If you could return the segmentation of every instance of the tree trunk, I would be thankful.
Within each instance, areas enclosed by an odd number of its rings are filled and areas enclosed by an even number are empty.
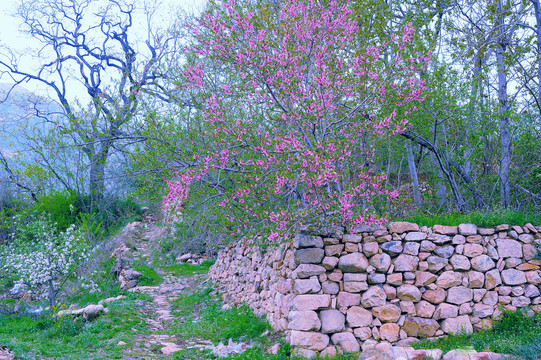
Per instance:
[[[409,170],[412,181],[413,187],[413,197],[415,206],[418,208],[421,206],[421,201],[417,171],[414,156],[411,145],[412,144],[406,143],[405,147],[407,152]]]
[[[105,172],[106,164],[110,147],[110,143],[106,141],[102,143],[99,151],[90,156],[89,157],[90,163],[89,184],[89,188],[91,199],[93,204],[102,199],[103,195],[105,191]]]
[[[537,64],[538,76],[537,101],[538,109],[539,113],[538,117],[539,125],[539,135],[540,149],[541,147],[541,13],[539,0],[532,0],[535,16],[536,22],[537,58],[538,62]]]
[[[51,312],[56,302],[56,293],[54,285],[54,274],[52,269],[51,258],[50,254],[47,254],[47,262],[50,270],[49,271],[50,278],[48,284],[49,289],[48,292],[49,308],[50,306]]]
[[[500,167],[499,178],[500,176],[500,197],[501,205],[506,208],[510,205],[510,164],[511,160],[510,151],[510,141],[509,128],[508,105],[506,66],[504,62],[504,55],[507,44],[507,36],[504,27],[505,26],[503,18],[504,11],[500,0],[498,3],[499,18],[498,22],[499,32],[498,46],[496,49],[498,75],[498,94],[500,105],[500,144],[501,148]]]

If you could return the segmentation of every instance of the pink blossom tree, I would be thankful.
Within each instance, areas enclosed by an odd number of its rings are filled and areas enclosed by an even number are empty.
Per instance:
[[[418,73],[425,68],[430,55],[416,50],[414,43],[414,30],[409,23],[401,33],[389,36],[388,41],[360,47],[364,29],[357,20],[350,2],[301,0],[283,2],[279,9],[274,3],[242,4],[229,0],[213,2],[192,29],[196,37],[192,59],[182,73],[186,86],[192,89],[202,105],[197,126],[186,125],[183,131],[197,132],[197,136],[186,135],[187,144],[183,156],[189,159],[176,171],[178,178],[168,182],[168,193],[162,205],[173,213],[182,212],[185,207],[207,203],[220,213],[230,234],[260,234],[270,242],[277,241],[309,224],[354,228],[362,224],[377,224],[388,221],[376,207],[378,198],[394,198],[398,195],[384,187],[385,177],[373,169],[374,138],[403,132],[408,126],[408,118],[423,98],[425,86]],[[205,72],[201,59],[208,61],[228,75],[226,80],[213,72]]]

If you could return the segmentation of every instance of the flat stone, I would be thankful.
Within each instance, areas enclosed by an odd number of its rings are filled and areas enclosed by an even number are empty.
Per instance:
[[[290,311],[288,315],[288,329],[292,330],[309,331],[319,331],[321,326],[321,322],[316,312],[314,311]]]
[[[361,301],[361,297],[360,294],[356,294],[345,292],[344,293],[343,291],[338,293],[337,298],[337,307],[338,309],[347,308],[351,306],[355,306],[359,305]]]
[[[323,267],[327,270],[333,270],[336,266],[338,264],[339,260],[337,257],[325,257],[322,262]]]
[[[400,286],[399,286],[397,290],[397,296],[400,300],[407,301],[412,301],[417,302],[421,300],[422,295],[420,291],[416,286],[408,284],[404,284]]]
[[[296,279],[294,283],[294,289],[296,294],[300,294],[315,293],[319,292],[321,290],[321,286],[317,278],[315,276],[308,279]]]
[[[434,313],[433,318],[436,320],[444,319],[449,318],[453,318],[458,316],[458,310],[459,310],[458,306],[449,304],[447,303],[442,303],[437,306],[437,307]]]
[[[323,309],[329,308],[331,303],[330,295],[326,294],[322,295],[297,295],[294,300],[294,310],[301,311],[305,311]]]
[[[500,272],[498,269],[494,269],[487,272],[486,271],[485,278],[485,288],[488,290],[494,289],[497,286],[502,284],[501,275],[500,277]]]
[[[485,272],[495,267],[495,263],[494,262],[489,256],[485,255],[480,255],[473,258],[472,257],[471,264],[473,269],[477,271]]]
[[[411,232],[407,234],[405,238],[406,241],[421,241],[427,238],[427,234],[422,232]]]
[[[437,248],[434,252],[437,255],[443,258],[449,259],[453,254],[454,252],[454,246],[450,245],[446,246],[445,246]]]
[[[390,342],[394,342],[398,341],[400,328],[398,324],[392,323],[386,323],[381,326],[379,330],[380,339],[385,340]]]
[[[415,305],[416,311],[417,316],[425,318],[431,318],[433,315],[435,311],[435,306],[428,302],[429,301],[422,300]]]
[[[453,287],[448,290],[448,294],[446,300],[447,302],[458,305],[471,301],[472,301],[473,297],[473,290],[462,286],[457,286],[459,287]]]
[[[313,276],[317,276],[321,274],[326,272],[326,270],[323,266],[311,264],[301,264],[296,268],[295,272],[297,277],[300,278],[309,278]]]
[[[364,243],[362,246],[362,250],[365,256],[370,257],[376,254],[378,254],[379,250],[379,246],[377,242],[373,241],[372,242]]]
[[[415,274],[415,285],[418,286],[426,286],[433,283],[437,280],[438,277],[436,275],[429,272],[423,271],[416,271]]]
[[[516,240],[506,239],[497,239],[496,242],[497,251],[500,258],[505,258],[510,257],[521,258],[523,257],[522,248],[522,244]]]
[[[380,253],[382,254],[377,254],[371,257],[369,261],[369,264],[373,266],[377,271],[384,272],[385,274],[389,268],[391,264],[391,258],[388,254],[384,253]]]
[[[473,313],[472,311],[473,316],[480,318],[485,318],[493,315],[494,309],[494,307],[490,305],[481,304],[477,303],[478,304],[474,304],[473,309]]]
[[[358,306],[353,306],[347,310],[347,321],[348,325],[352,328],[361,327],[365,327],[371,325],[373,320],[373,316],[370,311]]]
[[[321,284],[323,293],[325,294],[329,294],[334,295],[338,294],[339,290],[340,290],[339,285],[338,283],[330,281],[326,281]]]
[[[321,324],[321,333],[333,333],[340,332],[345,330],[345,316],[339,310],[333,309],[325,310],[320,312]]]
[[[299,248],[323,248],[323,239],[320,237],[307,235],[305,234],[299,234],[295,239],[294,243],[294,247]]]
[[[356,273],[361,272],[366,272],[368,265],[368,261],[365,256],[361,253],[352,253],[340,257],[338,265],[338,268],[344,272],[352,272]]]
[[[410,256],[412,255],[401,254],[394,260],[395,270],[395,271],[402,272],[408,272],[415,271],[417,267],[419,262],[419,258],[418,257]]]
[[[471,270],[468,274],[469,287],[472,288],[482,288],[484,284],[485,278],[484,274],[480,272],[472,271]]]
[[[373,286],[363,293],[361,300],[361,304],[366,308],[381,306],[385,305],[386,301],[386,295],[382,288],[378,286]]]
[[[451,287],[458,286],[462,284],[462,277],[461,273],[453,271],[445,271],[440,275],[436,281],[436,285],[442,288],[446,289]]]
[[[427,290],[422,296],[422,298],[428,301],[433,304],[439,304],[443,302],[445,300],[446,296],[446,292],[443,288],[438,288],[434,290]]]
[[[400,254],[403,250],[402,242],[400,241],[392,241],[381,244],[380,246],[382,250],[383,251],[391,255],[391,256]]]
[[[362,235],[352,234],[344,234],[342,238],[343,242],[348,243],[346,242],[354,243],[358,243],[362,242],[363,239]]]
[[[458,227],[458,231],[461,235],[468,236],[477,234],[477,226],[473,224],[460,224]]]
[[[353,334],[349,332],[343,332],[339,333],[336,333],[331,336],[331,341],[332,339],[333,344],[338,346],[346,353],[352,353],[360,351],[360,347],[359,343]]]
[[[406,242],[404,245],[404,251],[403,249],[404,254],[406,254],[416,256],[418,255],[420,247],[420,244],[417,242]]]
[[[318,332],[305,332],[294,330],[292,330],[290,336],[290,342],[292,346],[298,346],[309,350],[318,351],[322,351],[328,346],[329,342],[329,336]]]
[[[428,264],[428,270],[432,272],[437,272],[444,268],[444,267],[448,265],[449,261],[448,259],[443,258],[435,256],[429,256],[426,260]]]
[[[415,337],[430,337],[434,336],[436,332],[440,327],[437,321],[432,319],[428,319],[416,317],[406,317],[402,330],[404,330],[408,336]]]
[[[394,286],[398,286],[402,284],[403,282],[403,274],[401,273],[393,273],[388,275],[387,276],[387,283]]]
[[[434,225],[433,227],[433,231],[438,234],[449,235],[453,235],[457,234],[458,228],[457,230],[457,226],[450,226]]]
[[[372,308],[372,314],[382,322],[397,322],[401,314],[401,309],[395,305],[389,304]]]
[[[389,233],[392,233],[401,234],[405,232],[416,231],[420,230],[418,225],[414,223],[404,222],[391,222],[388,227]]]
[[[454,270],[462,270],[466,271],[471,269],[471,265],[469,260],[468,257],[467,257],[463,255],[459,255],[455,254],[450,258],[450,262],[453,267]]]
[[[473,332],[473,328],[469,318],[466,314],[462,316],[459,316],[455,318],[448,318],[442,321],[441,327],[444,332],[448,334],[461,334],[463,333],[470,334]]]
[[[344,245],[342,244],[338,244],[334,245],[330,245],[325,247],[325,252],[326,256],[333,256],[340,255],[344,248]]]
[[[520,285],[526,283],[527,280],[524,272],[518,270],[512,269],[506,269],[501,272],[501,276],[504,284],[509,285]]]
[[[479,244],[473,244],[469,243],[464,245],[464,255],[468,257],[476,257],[483,254],[484,250],[483,246]]]

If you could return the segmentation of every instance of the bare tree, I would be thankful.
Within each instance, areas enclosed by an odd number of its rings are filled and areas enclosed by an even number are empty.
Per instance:
[[[51,117],[42,114],[59,136],[67,138],[85,154],[88,168],[88,189],[94,199],[99,199],[105,191],[105,171],[107,162],[115,146],[126,141],[131,142],[140,140],[132,126],[134,118],[140,109],[143,97],[149,96],[166,101],[171,100],[172,93],[167,91],[166,75],[158,70],[163,61],[171,61],[171,57],[177,55],[178,35],[170,33],[165,37],[154,34],[150,27],[151,12],[146,13],[149,27],[144,44],[134,38],[134,22],[135,2],[128,3],[118,0],[39,0],[23,2],[18,11],[24,30],[42,44],[38,57],[40,65],[35,69],[26,69],[21,64],[21,55],[6,49],[0,55],[0,70],[2,75],[8,75],[16,85],[25,82],[34,82],[45,86],[62,106],[63,117]],[[87,94],[77,94],[76,82],[81,83]],[[89,104],[82,108],[81,104]]]

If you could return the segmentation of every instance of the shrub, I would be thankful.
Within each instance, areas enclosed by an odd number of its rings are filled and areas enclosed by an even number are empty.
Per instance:
[[[17,224],[17,230],[12,235],[11,242],[0,250],[0,269],[6,274],[17,282],[24,283],[33,288],[38,289],[44,285],[48,286],[47,296],[51,307],[55,305],[58,281],[68,276],[83,262],[88,261],[90,254],[89,247],[84,233],[73,225],[69,227],[63,232],[58,231],[50,216],[42,215],[27,223],[21,222]]]
[[[55,191],[53,191],[46,195],[39,197],[39,202],[33,205],[30,210],[33,211],[50,214],[52,221],[57,224],[57,228],[62,231],[67,229],[71,224],[75,223],[77,216],[80,211],[80,204],[79,197],[74,193]]]

